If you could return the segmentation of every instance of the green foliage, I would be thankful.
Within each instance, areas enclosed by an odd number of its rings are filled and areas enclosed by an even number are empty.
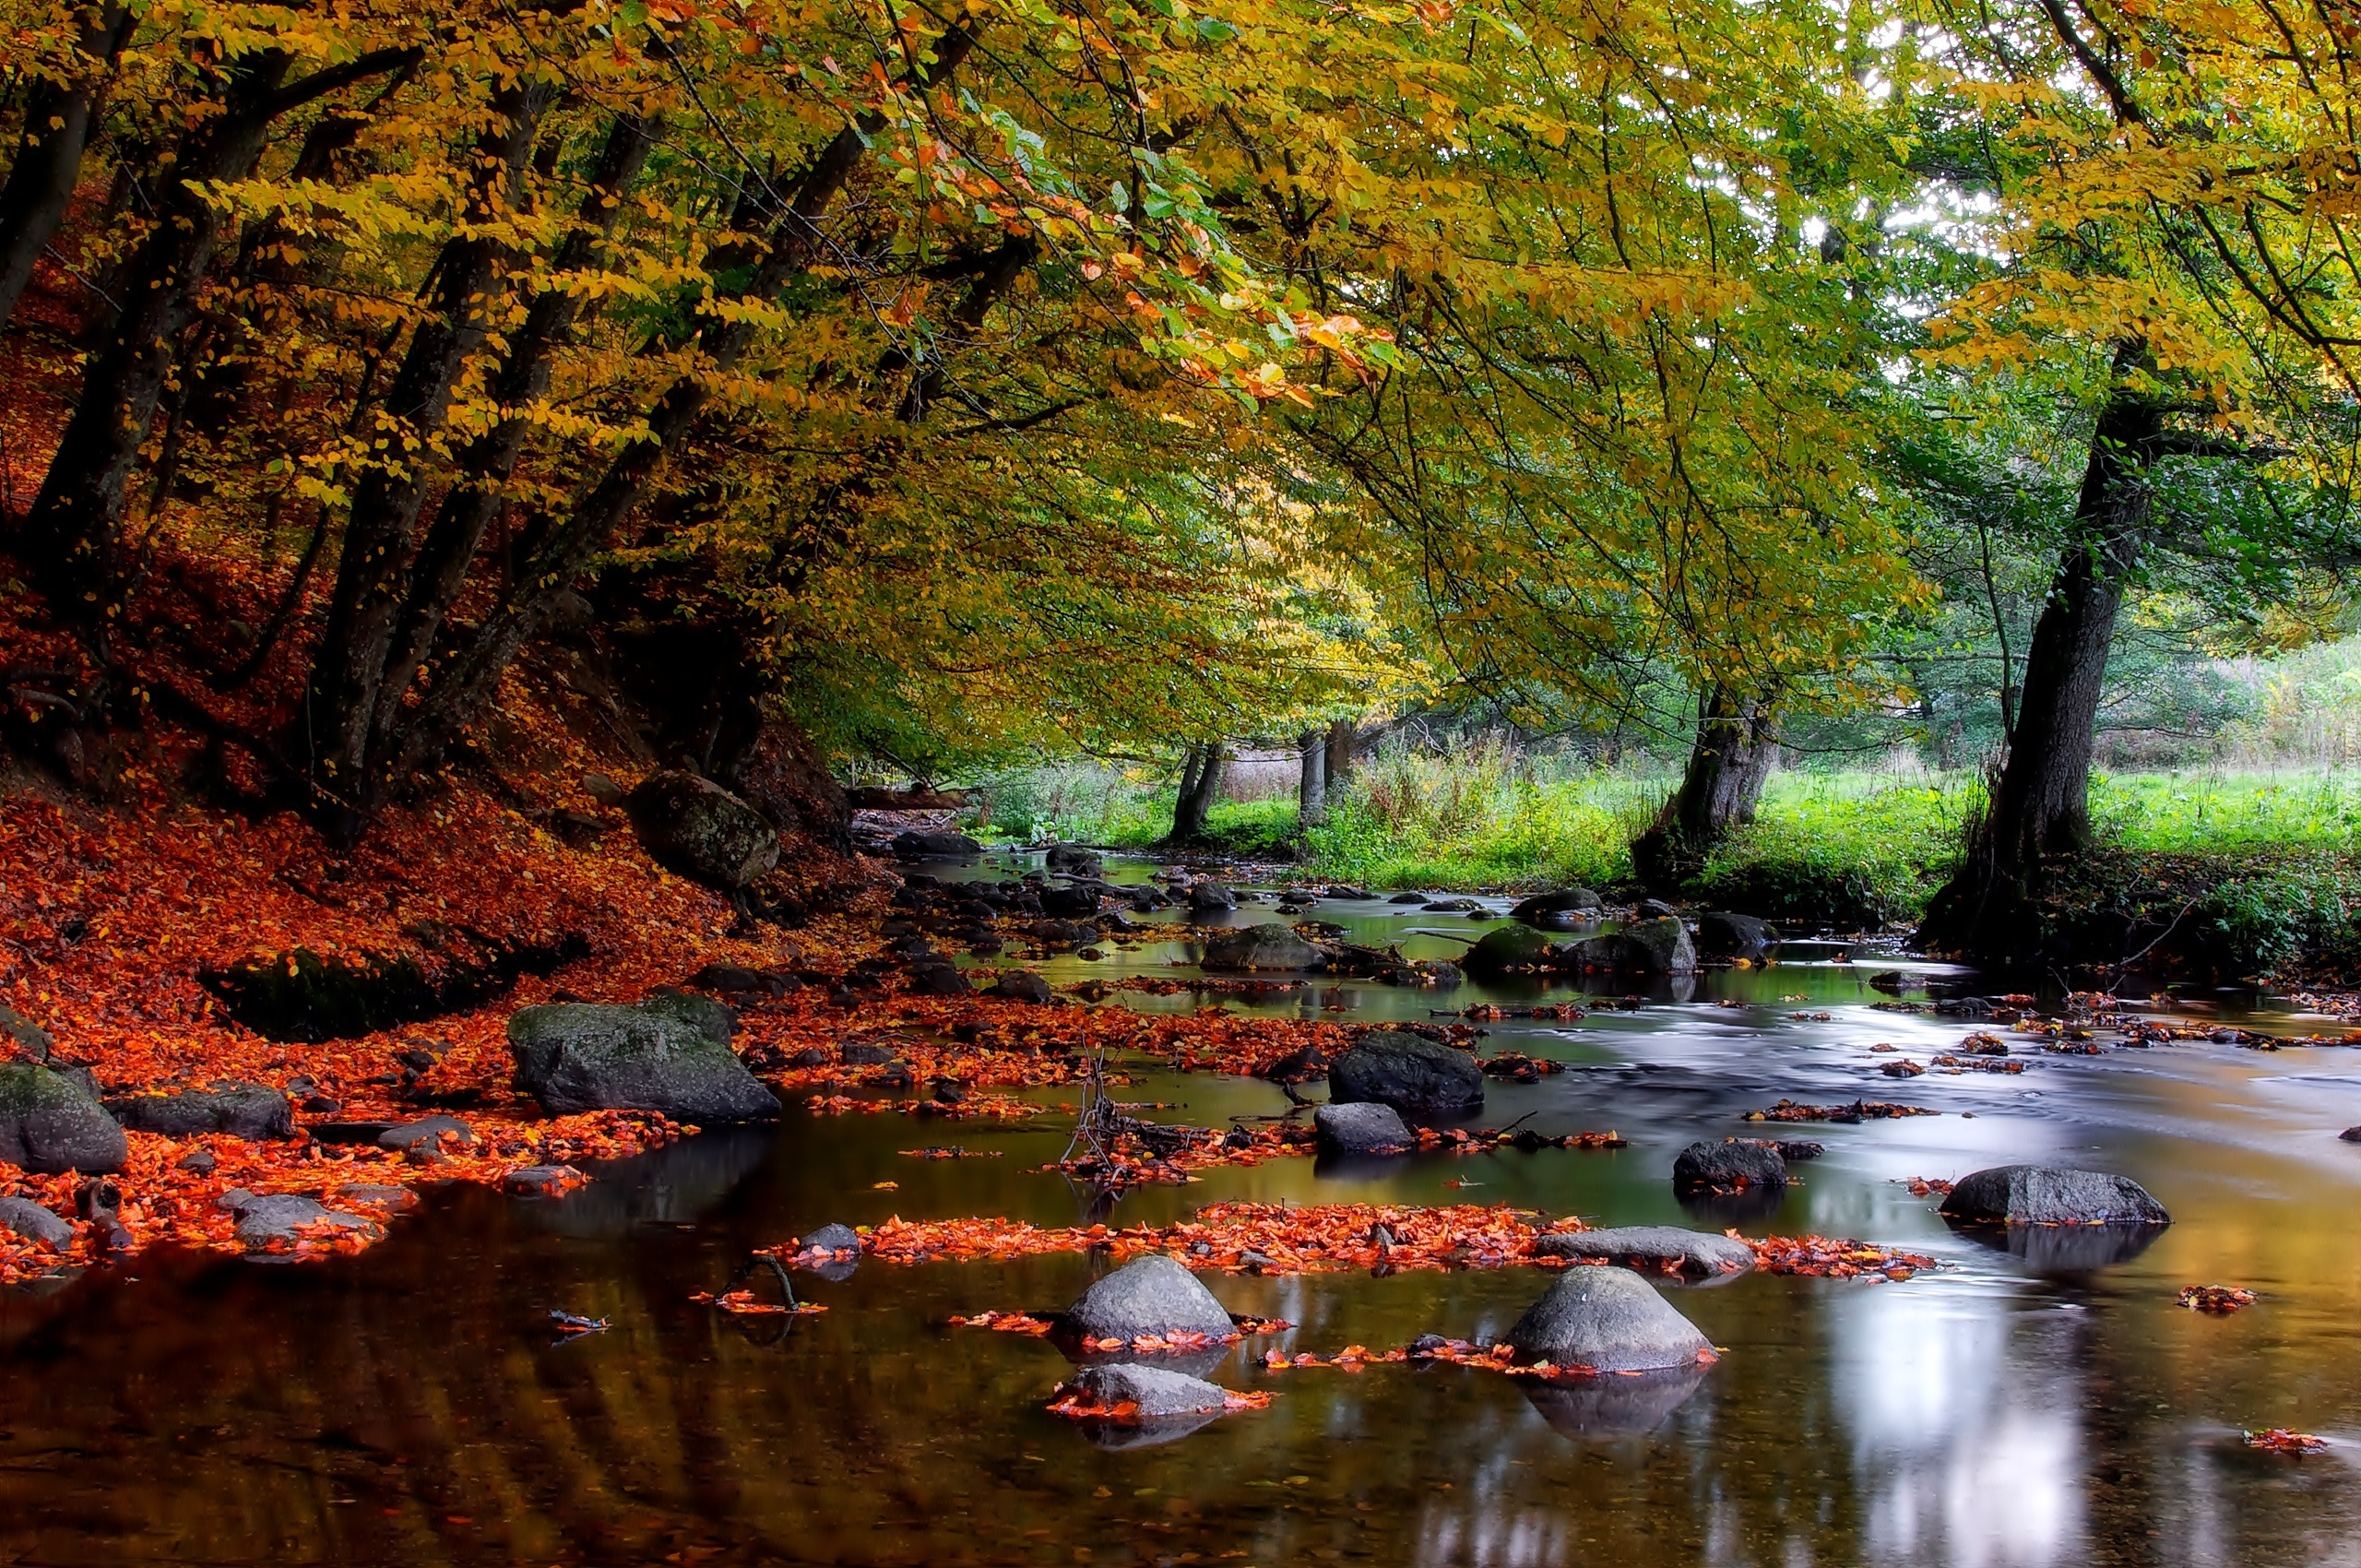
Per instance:
[[[1694,899],[1797,925],[1865,929],[1916,918],[1952,869],[1964,814],[1982,800],[1980,784],[1962,779],[1927,783],[1878,775],[1788,775],[1773,778],[1756,821],[1740,828],[1714,851],[1682,892]]]

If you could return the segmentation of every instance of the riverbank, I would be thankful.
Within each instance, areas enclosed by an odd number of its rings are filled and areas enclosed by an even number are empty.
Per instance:
[[[2093,784],[2093,814],[2102,848],[2060,875],[2044,896],[2045,939],[2068,962],[2112,966],[2136,954],[2183,976],[2340,984],[2361,973],[2361,863],[2351,851],[2361,819],[2361,783],[2329,770],[2100,776]],[[1520,774],[1491,756],[1380,758],[1358,774],[1322,826],[1299,834],[1292,799],[1226,802],[1213,809],[1206,855],[1287,865],[1304,876],[1372,887],[1461,893],[1588,886],[1612,896],[1637,896],[1628,847],[1672,781],[1643,773]],[[1681,890],[1685,903],[1756,914],[1802,932],[1909,931],[1952,872],[1967,818],[1984,801],[1978,776],[1865,772],[1774,774],[1755,821],[1737,831]],[[996,776],[968,810],[969,824],[1155,854],[1170,824],[1171,794],[1145,780],[1070,767]]]

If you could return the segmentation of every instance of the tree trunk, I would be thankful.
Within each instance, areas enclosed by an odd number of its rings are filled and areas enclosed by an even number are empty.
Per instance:
[[[23,522],[18,546],[55,615],[80,624],[87,635],[101,633],[123,567],[119,529],[130,478],[172,370],[173,342],[186,325],[219,237],[219,214],[196,188],[205,183],[236,181],[251,174],[273,120],[305,102],[409,61],[415,50],[377,52],[282,86],[292,60],[279,51],[255,55],[235,68],[211,115],[184,141],[153,223],[125,272],[121,310],[88,362],[81,391],[36,499]]]
[[[1332,796],[1339,790],[1353,769],[1356,751],[1359,739],[1355,726],[1349,719],[1332,721],[1327,733],[1324,764],[1325,792]]]
[[[2044,861],[2086,849],[2090,840],[2088,786],[2097,716],[2120,608],[2148,535],[2152,502],[2145,471],[2165,446],[2161,410],[2118,385],[2098,420],[2078,499],[2072,533],[2026,653],[2018,695],[2017,721],[1986,812],[1971,827],[1962,866],[1931,904],[1918,940],[1927,947],[2003,964],[2033,957],[2037,932],[2028,917]]]
[[[29,285],[39,258],[55,234],[76,189],[101,88],[132,29],[128,7],[115,4],[83,11],[77,29],[77,74],[70,80],[37,77],[28,89],[19,148],[0,194],[0,327],[5,327]]]
[[[1301,764],[1299,786],[1299,832],[1323,825],[1327,815],[1327,763],[1325,737],[1320,731],[1306,731],[1300,738]]]
[[[558,603],[644,496],[647,488],[696,426],[717,380],[731,369],[753,341],[754,321],[742,316],[709,321],[699,332],[704,367],[668,385],[646,416],[647,434],[618,453],[564,517],[537,517],[521,544],[516,585],[442,664],[425,695],[387,728],[383,767],[374,767],[362,814],[375,810],[391,780],[410,775],[452,745],[488,704],[520,649],[547,625]],[[771,227],[745,284],[724,298],[768,300],[808,266],[820,244],[819,221],[848,184],[885,119],[872,110],[838,133],[817,155]],[[910,86],[931,88],[950,75],[974,47],[975,33],[962,25],[937,40],[931,67],[912,66]]]
[[[466,362],[481,346],[514,260],[507,245],[489,234],[493,223],[514,208],[540,121],[555,96],[545,84],[513,82],[493,96],[489,124],[472,148],[472,177],[460,234],[445,244],[435,265],[436,290],[433,309],[417,324],[383,409],[397,434],[392,446],[360,477],[345,530],[327,626],[314,660],[303,728],[312,788],[320,800],[356,809],[364,796],[371,742],[398,618],[407,597],[419,514],[435,465],[432,445]]]
[[[1682,779],[1651,827],[1631,846],[1635,872],[1653,892],[1673,894],[1736,826],[1752,820],[1778,748],[1772,729],[1773,700],[1746,695],[1716,682],[1701,694],[1697,729]]]
[[[1168,842],[1175,844],[1201,843],[1206,837],[1210,809],[1220,799],[1227,768],[1226,745],[1217,740],[1196,749],[1192,753],[1192,775],[1184,774],[1184,789],[1176,802],[1174,823]]]

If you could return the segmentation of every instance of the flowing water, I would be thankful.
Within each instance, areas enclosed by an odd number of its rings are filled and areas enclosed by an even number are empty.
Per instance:
[[[1871,1010],[1873,960],[1712,973],[1573,1023],[1495,1022],[1485,1043],[1566,1061],[1564,1075],[1492,1088],[1483,1123],[1620,1131],[1630,1147],[1410,1158],[1344,1173],[1293,1158],[1126,1194],[1108,1211],[1039,1167],[1060,1152],[1061,1132],[795,1112],[777,1130],[713,1133],[623,1165],[558,1203],[445,1192],[360,1258],[304,1268],[154,1259],[36,1298],[0,1299],[0,1562],[574,1562],[1704,1564],[2361,1563],[2361,1149],[2334,1136],[2361,1119],[2361,1051],[2189,1044],[2034,1060],[2023,1075],[1880,1076],[1879,1040],[1925,1061],[1972,1025]],[[1212,1376],[1277,1397],[1158,1446],[1104,1446],[1043,1408],[1068,1363],[1044,1340],[945,1326],[954,1313],[1061,1307],[1108,1265],[1086,1256],[860,1268],[801,1287],[829,1311],[797,1320],[723,1317],[692,1304],[759,1247],[827,1222],[1001,1214],[1047,1224],[1160,1222],[1220,1199],[1507,1204],[1612,1224],[1670,1222],[1857,1237],[1935,1254],[1947,1266],[1896,1284],[1752,1275],[1671,1296],[1726,1354],[1703,1374],[1627,1399],[1562,1394],[1452,1364],[1266,1372],[1234,1351]],[[1506,1328],[1550,1277],[1511,1270],[1208,1277],[1227,1307],[1293,1322],[1282,1348],[1399,1346],[1427,1330],[1481,1340]],[[1949,1229],[1904,1182],[2028,1159],[2118,1170],[2148,1185],[2177,1222],[2134,1256],[2019,1255]],[[1868,1098],[1933,1106],[1940,1116],[1778,1129],[1827,1146],[1772,1212],[1688,1213],[1667,1180],[1673,1154],[1691,1139],[1746,1133],[1749,1108]],[[1342,981],[1240,1010],[1378,1021],[1482,1001],[1580,1000],[1575,987],[1424,993]],[[1272,1085],[1210,1075],[1145,1075],[1124,1093],[1200,1125],[1286,1109]],[[1486,923],[1379,904],[1329,902],[1316,913],[1416,956],[1451,956]],[[1050,979],[1176,972],[1177,944],[1149,942],[1098,961],[1054,960]],[[2177,1308],[2180,1286],[2220,1282],[2258,1290],[2259,1305],[2222,1319]],[[2243,1428],[2318,1432],[2331,1446],[2302,1459],[2248,1449]],[[551,1308],[611,1319],[610,1331],[552,1344]],[[897,1151],[954,1139],[1002,1158],[922,1162]],[[2227,1020],[2235,999],[2185,998]]]

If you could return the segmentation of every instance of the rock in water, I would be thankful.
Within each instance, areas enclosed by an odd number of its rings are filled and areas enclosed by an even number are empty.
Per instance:
[[[1546,969],[1556,961],[1556,950],[1541,932],[1523,924],[1498,928],[1480,938],[1460,962],[1465,972],[1483,978]]]
[[[148,1094],[108,1099],[105,1107],[125,1129],[181,1137],[219,1133],[251,1141],[291,1137],[294,1131],[291,1106],[285,1095],[277,1089],[251,1083],[220,1082],[207,1090],[169,1095]]]
[[[1596,914],[1603,905],[1599,895],[1587,888],[1577,887],[1530,897],[1514,905],[1509,912],[1511,919],[1539,925],[1560,925],[1572,923],[1576,917]]]
[[[2114,1174],[2030,1165],[2017,1165],[1982,1170],[1961,1179],[1940,1208],[1944,1217],[1960,1220],[2035,1225],[2117,1225],[2158,1226],[2170,1224],[2170,1215],[2138,1182]]]
[[[2347,1129],[2339,1135],[2341,1140],[2353,1143],[2361,1144],[2361,1124]]]
[[[1759,918],[1725,911],[1708,912],[1700,917],[1693,944],[1699,953],[1715,957],[1758,961],[1770,956],[1778,947],[1779,938],[1775,929]]]
[[[1648,1272],[1675,1273],[1695,1279],[1732,1276],[1752,1269],[1757,1260],[1753,1248],[1734,1238],[1669,1226],[1643,1226],[1544,1235],[1534,1242],[1536,1254],[1620,1264]]]
[[[1696,951],[1684,924],[1678,918],[1664,917],[1635,921],[1610,934],[1591,938],[1576,945],[1576,957],[1584,970],[1655,975],[1679,975],[1694,973],[1697,968]]]
[[[0,1230],[7,1230],[54,1251],[63,1250],[71,1244],[74,1233],[71,1224],[45,1207],[30,1200],[0,1195]]]
[[[1679,1192],[1723,1192],[1784,1188],[1789,1181],[1786,1164],[1775,1148],[1747,1140],[1701,1140],[1684,1148],[1675,1160],[1673,1182]]]
[[[799,1252],[859,1252],[861,1247],[860,1237],[852,1228],[838,1222],[832,1222],[823,1225],[800,1240]]]
[[[1202,967],[1209,970],[1303,972],[1324,968],[1326,955],[1286,925],[1274,922],[1230,929],[1215,935],[1206,944]]]
[[[1063,1327],[1089,1338],[1131,1340],[1146,1335],[1167,1339],[1177,1333],[1224,1338],[1236,1332],[1228,1314],[1203,1283],[1185,1265],[1161,1253],[1148,1253],[1096,1281],[1064,1313]]]
[[[893,852],[900,859],[935,859],[971,858],[981,853],[981,845],[967,835],[950,831],[913,831],[898,834],[892,842]]]
[[[1050,846],[1046,853],[1046,865],[1050,872],[1077,876],[1098,877],[1104,874],[1104,860],[1099,854],[1082,846],[1059,844]]]
[[[1567,1270],[1505,1336],[1520,1363],[1548,1362],[1558,1367],[1587,1367],[1603,1373],[1653,1371],[1696,1365],[1712,1348],[1703,1334],[1639,1276],[1622,1268],[1579,1267]]]
[[[633,1005],[567,1004],[524,1008],[510,1018],[507,1030],[519,1083],[555,1115],[606,1109],[650,1111],[692,1123],[777,1118],[779,1101],[747,1070],[729,1047],[732,1023],[728,1010],[708,998],[670,993]]]
[[[1052,999],[1051,989],[1044,978],[1036,972],[1024,969],[1014,969],[1003,972],[994,985],[988,989],[984,994],[1038,1004],[1048,1004]]]
[[[1211,882],[1200,882],[1188,888],[1187,906],[1192,913],[1212,913],[1237,909],[1237,896],[1228,887]]]
[[[1222,1388],[1198,1378],[1164,1369],[1132,1364],[1092,1367],[1080,1371],[1062,1386],[1062,1392],[1078,1395],[1096,1406],[1109,1409],[1126,1405],[1137,1407],[1131,1419],[1151,1420],[1227,1410],[1227,1395]]]
[[[1406,1115],[1450,1114],[1480,1109],[1485,1099],[1483,1074],[1467,1053],[1413,1035],[1391,1031],[1373,1032],[1332,1061],[1328,1074],[1332,1103],[1374,1102],[1387,1105]]]
[[[33,1173],[53,1174],[72,1171],[104,1173],[120,1170],[128,1157],[128,1146],[122,1128],[80,1084],[42,1065],[21,1062],[0,1063],[0,1164],[12,1164]]]
[[[680,770],[664,769],[649,774],[625,798],[623,808],[642,846],[658,864],[679,875],[730,892],[740,890],[777,867],[779,850],[777,834],[772,824],[752,806],[714,782]]]
[[[1410,1148],[1416,1138],[1393,1106],[1376,1102],[1323,1104],[1316,1109],[1313,1116],[1321,1153],[1342,1156],[1397,1153]]]

